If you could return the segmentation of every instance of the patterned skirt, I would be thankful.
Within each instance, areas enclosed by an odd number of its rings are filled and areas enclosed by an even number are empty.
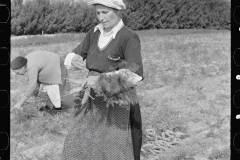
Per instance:
[[[66,137],[63,150],[62,157],[63,160],[134,160],[132,140],[131,133],[131,129],[129,120],[130,112],[130,106],[121,106],[117,105],[107,107],[106,102],[103,97],[99,96],[95,96],[94,91],[90,91],[91,95],[88,100],[80,109],[77,115],[73,126]]]

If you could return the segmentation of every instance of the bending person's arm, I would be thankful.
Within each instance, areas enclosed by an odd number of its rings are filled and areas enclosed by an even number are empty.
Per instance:
[[[20,109],[23,103],[28,100],[29,97],[28,97],[24,95],[20,100],[20,101],[17,102],[13,107],[13,109],[17,108],[15,109]]]
[[[37,81],[38,75],[38,70],[34,68],[33,68],[28,71],[28,87],[26,93],[24,95],[13,107],[14,108],[20,109],[21,107],[24,103],[25,102],[32,96],[36,96],[39,90],[40,85]]]

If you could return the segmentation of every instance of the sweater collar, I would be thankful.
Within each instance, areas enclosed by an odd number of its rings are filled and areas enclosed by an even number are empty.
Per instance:
[[[120,29],[124,26],[124,24],[122,20],[122,18],[118,23],[112,30],[105,34],[109,35],[110,34],[111,35],[114,40],[116,36],[116,35]],[[103,33],[103,26],[101,22],[99,25],[98,23],[98,25],[94,27],[94,34],[98,29],[101,33],[102,35]]]

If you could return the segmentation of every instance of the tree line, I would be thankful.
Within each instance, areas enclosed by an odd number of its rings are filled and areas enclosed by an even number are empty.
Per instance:
[[[231,10],[230,2],[225,0],[124,0],[128,8],[120,13],[125,25],[135,30],[162,29],[226,29],[231,30],[230,22]],[[38,0],[28,1],[24,4],[22,0],[13,0],[11,7],[11,35],[31,35],[42,34],[67,33],[86,32],[93,26],[97,24],[95,13],[93,8],[87,6],[83,3],[73,3],[70,1],[62,1]]]

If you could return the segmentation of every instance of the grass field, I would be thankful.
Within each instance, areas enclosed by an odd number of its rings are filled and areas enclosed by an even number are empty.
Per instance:
[[[142,49],[142,55],[144,67],[145,80],[138,87],[138,94],[141,106],[143,126],[143,137],[142,160],[152,160],[156,159],[165,160],[230,160],[230,50],[230,31],[202,30],[150,30],[137,32],[140,37]],[[72,117],[71,111],[54,116],[37,111],[36,99],[30,99],[24,106],[23,111],[18,111],[11,113],[11,160],[38,160],[59,160],[65,136],[71,126]],[[64,34],[66,35],[46,36],[35,36],[23,39],[11,39],[11,59],[19,55],[25,55],[35,50],[45,50],[54,52],[60,55],[64,56],[74,48],[83,39],[84,34],[72,35],[74,34]],[[16,75],[11,73],[11,103],[13,104],[22,97],[26,89],[27,81],[26,77]],[[70,76],[80,78],[86,76],[86,71],[70,72]]]

